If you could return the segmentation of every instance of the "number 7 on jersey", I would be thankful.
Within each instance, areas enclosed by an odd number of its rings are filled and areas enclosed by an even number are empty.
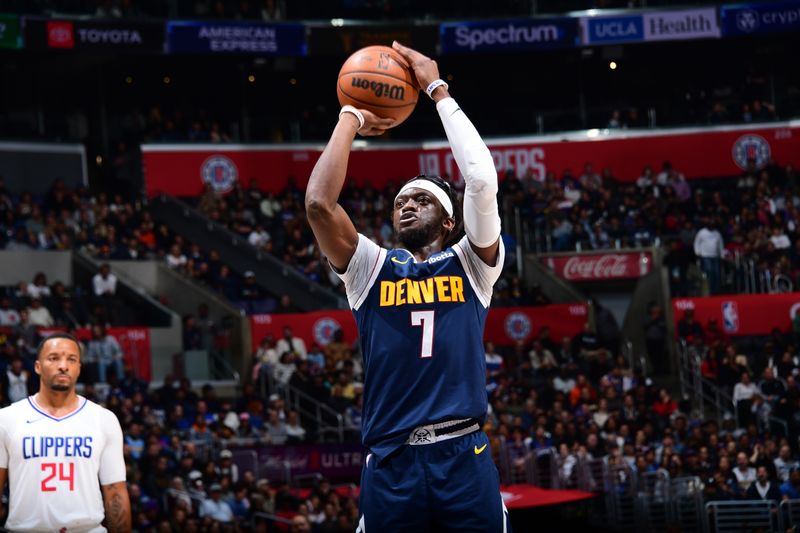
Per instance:
[[[411,326],[422,326],[422,339],[420,357],[423,358],[428,358],[432,357],[433,349],[435,310],[427,310],[423,311],[411,311]]]

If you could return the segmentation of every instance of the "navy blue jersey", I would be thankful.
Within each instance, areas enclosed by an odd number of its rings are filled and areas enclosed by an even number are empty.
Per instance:
[[[406,441],[414,427],[453,419],[482,418],[487,413],[486,378],[483,333],[493,285],[502,269],[504,251],[501,244],[497,266],[489,267],[473,252],[466,237],[452,247],[431,256],[424,262],[417,262],[411,253],[404,249],[385,250],[360,235],[357,249],[344,276],[349,300],[357,321],[362,351],[365,376],[362,433],[363,444],[380,460]]]

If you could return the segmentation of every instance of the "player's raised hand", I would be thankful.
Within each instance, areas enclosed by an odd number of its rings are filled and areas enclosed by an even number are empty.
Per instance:
[[[394,125],[395,120],[391,118],[385,118],[379,117],[370,111],[363,109],[359,109],[364,118],[364,126],[358,129],[358,134],[362,136],[377,136],[382,134]]]
[[[431,82],[440,78],[439,70],[436,61],[415,50],[405,46],[394,40],[392,48],[396,51],[409,63],[418,81],[420,90],[424,91]]]

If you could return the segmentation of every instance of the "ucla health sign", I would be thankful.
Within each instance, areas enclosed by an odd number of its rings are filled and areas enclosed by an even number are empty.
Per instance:
[[[721,34],[714,7],[684,10],[647,12],[635,15],[592,17],[585,17],[581,19],[585,44],[603,44],[654,41],[680,40],[706,38],[719,38]]]
[[[598,17],[588,17],[581,19],[584,30],[584,44],[599,44],[644,41],[644,21],[641,15],[632,15],[630,16]]]
[[[301,56],[306,55],[305,27],[300,24],[227,23],[177,21],[168,23],[168,52],[173,53],[208,53]]]
[[[745,4],[721,6],[720,12],[722,31],[725,36],[745,35],[758,33],[800,31],[800,2],[788,2],[786,3]]]
[[[440,26],[440,36],[442,53],[449,54],[504,50],[523,50],[574,47],[578,42],[578,21],[573,18],[551,18],[547,19],[538,19],[445,23]]]

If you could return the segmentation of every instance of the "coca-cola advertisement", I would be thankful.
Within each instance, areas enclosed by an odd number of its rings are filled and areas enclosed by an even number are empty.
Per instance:
[[[641,252],[619,252],[600,254],[585,254],[540,256],[540,260],[551,269],[554,274],[560,278],[569,281],[601,281],[625,279],[636,279],[649,273],[652,269],[652,253],[643,251]]]

